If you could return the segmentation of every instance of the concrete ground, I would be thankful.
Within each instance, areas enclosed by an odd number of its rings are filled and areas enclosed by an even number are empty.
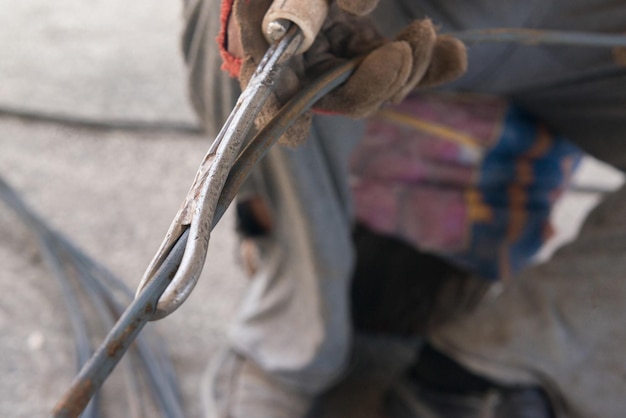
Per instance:
[[[20,1],[0,0],[0,175],[14,186],[37,212],[91,255],[122,277],[133,290],[158,247],[195,174],[197,168],[210,143],[209,138],[177,131],[157,132],[104,131],[23,120],[6,115],[16,109],[104,121],[117,120],[192,126],[196,125],[186,97],[184,67],[179,49],[181,25],[181,2],[102,0]],[[0,388],[0,417],[45,417],[76,374],[70,327],[57,283],[51,278],[38,253],[35,240],[7,209],[0,205]],[[239,275],[235,257],[235,240],[230,213],[214,231],[203,277],[191,297],[181,309],[163,321],[148,325],[156,328],[167,342],[182,386],[187,417],[199,417],[198,383],[207,361],[220,343],[244,281]],[[110,416],[125,416],[122,403]]]
[[[0,176],[10,182],[36,211],[85,250],[124,279],[133,290],[158,247],[193,178],[198,165],[209,146],[211,139],[181,130],[141,131],[88,129],[62,124],[39,122],[9,116],[18,110],[102,121],[139,121],[143,123],[192,127],[196,125],[185,92],[185,70],[179,50],[181,23],[181,2],[105,0],[28,0],[24,1],[0,0]],[[0,206],[0,378],[0,417],[25,417],[46,416],[75,375],[71,332],[58,286],[42,263],[34,239],[7,209]],[[200,417],[199,380],[209,358],[224,339],[225,330],[245,282],[237,267],[232,213],[228,214],[213,234],[206,267],[199,285],[181,309],[162,321],[152,324],[167,342],[182,386],[186,417]],[[560,212],[567,240],[575,230],[572,219],[585,213],[596,198],[586,193]],[[109,416],[125,416],[123,407],[113,399],[106,406],[114,411]],[[603,178],[607,175],[592,164],[587,167],[587,178]],[[117,383],[113,380],[104,387],[113,392]]]

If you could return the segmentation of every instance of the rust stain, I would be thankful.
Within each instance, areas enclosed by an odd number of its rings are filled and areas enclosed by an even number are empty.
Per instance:
[[[150,303],[148,303],[145,308],[144,312],[147,314],[151,314],[153,312],[154,308],[152,304]]]
[[[613,49],[613,57],[616,63],[622,67],[626,67],[626,47],[617,47]]]
[[[70,389],[63,399],[59,402],[53,411],[54,417],[78,418],[84,410],[89,402],[94,392],[94,387],[91,379],[86,379]]]
[[[490,29],[484,29],[478,30],[475,32],[482,34],[498,36],[505,36],[513,34],[527,36],[527,39],[524,39],[523,43],[529,45],[533,45],[541,43],[547,36],[546,32],[541,30],[527,28],[521,29],[499,28],[492,28]]]
[[[124,342],[128,340],[129,335],[133,333],[137,327],[137,323],[134,323],[129,325],[119,337],[107,345],[107,355],[110,357],[116,357],[117,353],[124,348]]]

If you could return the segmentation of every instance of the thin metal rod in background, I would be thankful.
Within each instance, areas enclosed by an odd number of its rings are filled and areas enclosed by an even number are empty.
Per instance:
[[[602,47],[607,48],[626,47],[626,35],[620,34],[609,34],[588,32],[517,28],[491,28],[487,29],[466,30],[447,33],[467,43],[495,43],[499,42],[508,43],[518,43],[531,45],[546,44],[561,45],[581,47]]]

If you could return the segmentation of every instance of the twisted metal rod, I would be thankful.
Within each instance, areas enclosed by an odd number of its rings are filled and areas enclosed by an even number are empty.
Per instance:
[[[130,304],[90,360],[85,364],[55,408],[53,414],[53,418],[63,418],[78,417],[89,401],[107,378],[146,323],[151,320],[160,297],[175,274],[181,261],[189,235],[188,228],[180,237],[154,277]],[[224,186],[224,190],[220,196],[212,226],[215,226],[236,194],[237,190],[254,165],[294,121],[301,114],[308,109],[321,97],[346,80],[356,65],[356,61],[352,61],[326,74],[306,88],[286,105],[269,124],[267,128],[263,129],[240,155]]]

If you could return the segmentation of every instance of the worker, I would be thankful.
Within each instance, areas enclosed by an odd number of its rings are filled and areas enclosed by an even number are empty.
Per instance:
[[[227,347],[211,362],[205,393],[209,418],[294,418],[307,416],[320,395],[345,377],[356,333],[377,333],[424,338],[412,365],[392,386],[377,416],[420,417],[622,417],[624,408],[623,385],[626,368],[621,352],[626,336],[620,320],[626,313],[626,250],[626,190],[618,190],[590,215],[577,240],[561,249],[547,263],[535,265],[535,257],[551,233],[550,208],[565,189],[584,152],[620,169],[626,168],[626,149],[621,142],[626,131],[626,72],[611,49],[537,45],[487,44],[467,47],[448,33],[479,28],[515,27],[618,33],[626,31],[626,1],[551,0],[518,2],[495,0],[339,0],[330,2],[330,12],[315,43],[303,56],[295,58],[259,122],[264,123],[280,104],[319,73],[345,58],[365,57],[350,80],[317,103],[315,114],[305,114],[264,158],[240,192],[237,205],[243,261],[251,280],[230,332]],[[184,52],[189,72],[191,103],[208,132],[215,135],[267,47],[260,25],[270,0],[185,0]]]

